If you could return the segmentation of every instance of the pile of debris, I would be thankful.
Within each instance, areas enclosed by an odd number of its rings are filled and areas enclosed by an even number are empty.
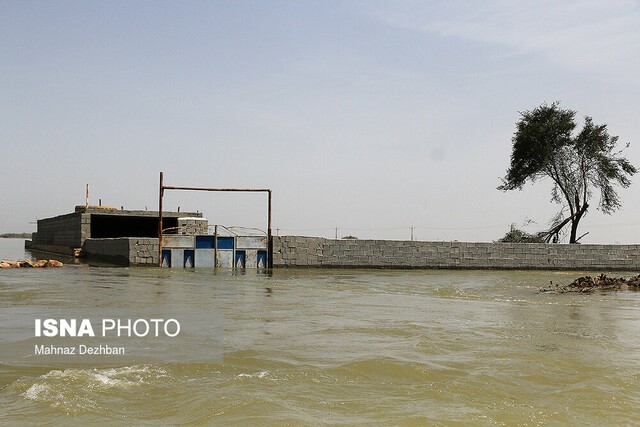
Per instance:
[[[6,260],[0,261],[0,268],[37,268],[58,267],[62,267],[64,264],[61,262],[53,259],[49,260],[29,260],[25,259],[25,260],[14,261],[10,261]]]
[[[612,278],[608,277],[604,274],[596,277],[586,276],[578,278],[566,286],[551,283],[546,287],[540,288],[539,292],[550,293],[565,293],[569,292],[580,293],[591,293],[597,290],[606,291],[614,291],[631,289],[632,290],[640,290],[640,275],[634,276],[628,279],[623,277],[617,278]]]

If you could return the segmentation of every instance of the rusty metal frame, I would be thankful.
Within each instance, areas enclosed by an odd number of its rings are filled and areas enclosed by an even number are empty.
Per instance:
[[[160,172],[159,197],[159,215],[158,219],[159,257],[159,266],[162,267],[162,254],[163,222],[163,218],[162,214],[163,210],[163,198],[165,190],[205,191],[212,192],[264,192],[268,193],[268,226],[267,231],[268,257],[267,262],[268,268],[273,268],[273,262],[272,221],[272,190],[267,188],[261,189],[229,188],[208,188],[194,187],[172,186],[164,186],[163,172]],[[214,259],[214,267],[217,261]]]

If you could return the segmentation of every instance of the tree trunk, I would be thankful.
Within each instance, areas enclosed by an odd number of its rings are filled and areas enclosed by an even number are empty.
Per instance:
[[[571,244],[576,243],[577,230],[579,221],[580,219],[580,215],[577,215],[571,222],[571,228],[570,239],[569,243]]]
[[[570,244],[577,243],[577,231],[579,222],[589,206],[586,202],[581,209],[571,218],[571,225]]]

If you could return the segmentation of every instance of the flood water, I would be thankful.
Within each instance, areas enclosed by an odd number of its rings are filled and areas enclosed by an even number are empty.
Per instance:
[[[627,425],[640,423],[640,292],[549,295],[536,292],[551,282],[565,284],[588,272],[333,270],[329,269],[276,269],[272,274],[148,268],[109,268],[70,264],[61,269],[0,269],[0,311],[30,313],[55,307],[66,310],[106,310],[117,308],[133,315],[169,306],[190,314],[194,321],[210,313],[221,313],[224,325],[222,357],[208,359],[201,353],[198,362],[180,361],[92,366],[90,359],[71,367],[17,362],[11,358],[0,361],[0,425],[28,424],[85,425],[89,423],[137,425],[177,424],[200,425],[553,425]],[[16,259],[24,254],[18,243],[0,241],[0,257]],[[3,347],[17,345],[0,328]]]

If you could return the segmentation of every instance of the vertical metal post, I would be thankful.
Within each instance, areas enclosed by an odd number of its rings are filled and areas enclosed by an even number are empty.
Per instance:
[[[268,252],[267,257],[268,255],[267,265],[269,269],[273,268],[273,252],[272,229],[272,191],[268,189],[268,221],[267,236],[268,240],[267,242],[268,248]]]
[[[162,268],[162,250],[163,248],[162,244],[163,234],[163,219],[162,215],[163,205],[163,194],[164,190],[163,185],[163,172],[160,172],[159,197],[158,222],[158,228],[159,250],[158,254],[159,258],[158,265]]]
[[[218,226],[217,223],[214,227],[214,271],[218,266],[217,260],[218,246]]]
[[[233,242],[232,259],[232,268],[234,271],[237,267],[236,264],[236,260],[237,240],[237,236],[233,235],[234,236],[231,236]]]

